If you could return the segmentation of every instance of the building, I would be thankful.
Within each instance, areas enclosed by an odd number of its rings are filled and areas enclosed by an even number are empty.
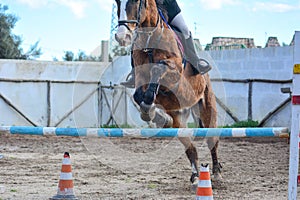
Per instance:
[[[207,44],[205,48],[205,50],[215,50],[234,49],[255,48],[261,48],[261,46],[255,46],[253,38],[244,38],[226,37],[213,37],[212,42],[211,44]],[[267,41],[265,47],[265,48],[270,47],[279,47],[281,46],[279,42],[277,37],[271,36],[270,36]],[[294,38],[293,38],[289,45],[289,46],[293,46],[294,44]]]
[[[265,46],[266,47],[279,47],[280,45],[278,41],[277,37],[269,37],[267,42]]]
[[[255,44],[254,43],[254,39],[252,38],[244,38],[226,37],[213,37],[212,42],[212,43],[207,45],[205,48],[205,50],[216,50],[231,49],[235,49],[252,48],[256,48]]]

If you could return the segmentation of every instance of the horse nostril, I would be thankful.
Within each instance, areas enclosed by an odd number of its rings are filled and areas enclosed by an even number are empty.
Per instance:
[[[121,43],[120,39],[117,34],[115,34],[115,38],[118,43]]]

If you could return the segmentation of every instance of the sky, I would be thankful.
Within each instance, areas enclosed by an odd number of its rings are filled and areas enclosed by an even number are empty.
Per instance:
[[[19,19],[13,31],[14,34],[21,36],[23,40],[22,47],[25,51],[33,44],[38,41],[43,54],[38,60],[53,60],[54,57],[61,61],[65,51],[73,51],[76,55],[79,51],[83,51],[88,55],[92,52],[100,45],[102,40],[109,40],[111,28],[112,8],[114,0],[0,0],[0,4],[9,6],[8,12],[16,15]],[[194,37],[200,39],[201,44],[205,45],[212,42],[212,38],[220,36],[229,37],[239,37],[254,38],[255,45],[264,47],[268,37],[273,36],[278,38],[280,44],[290,44],[295,31],[300,31],[300,0],[176,0],[181,8],[184,18]]]

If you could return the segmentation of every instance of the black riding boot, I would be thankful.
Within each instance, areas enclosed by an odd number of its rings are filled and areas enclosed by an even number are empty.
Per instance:
[[[126,79],[126,82],[121,82],[120,84],[128,88],[135,88],[135,71],[133,67],[132,68],[132,69],[130,73],[128,75]]]
[[[194,74],[202,74],[202,75],[206,73],[212,69],[211,65],[204,59],[199,58],[196,53],[196,51],[194,45],[192,36],[188,37],[190,38],[184,40],[183,44],[184,46],[184,50],[186,59],[193,67]]]

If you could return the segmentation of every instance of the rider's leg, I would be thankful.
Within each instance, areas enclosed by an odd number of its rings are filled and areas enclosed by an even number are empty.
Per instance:
[[[127,77],[129,78],[125,81],[127,82],[121,82],[120,84],[126,87],[130,88],[134,88],[135,86],[135,71],[133,63],[133,59],[131,55],[131,67],[132,67],[131,71]]]
[[[181,13],[178,13],[173,19],[170,23],[173,26],[177,27],[183,35],[184,39],[183,43],[184,49],[185,57],[188,62],[192,64],[195,69],[194,71],[197,73],[204,74],[208,72],[212,68],[209,63],[205,60],[198,57],[194,46],[192,35],[185,22],[183,17]]]
[[[127,77],[128,77],[125,82],[121,82],[120,84],[128,88],[135,88],[135,74],[134,67],[132,67],[131,71],[128,75]]]

